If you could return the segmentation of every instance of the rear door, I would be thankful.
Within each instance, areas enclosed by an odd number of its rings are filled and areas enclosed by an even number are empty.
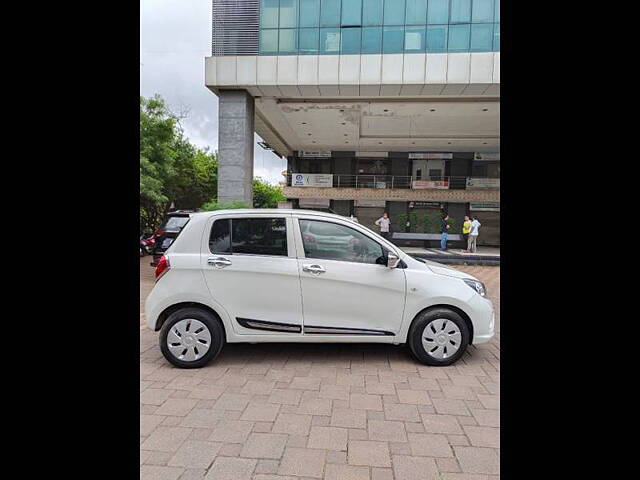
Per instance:
[[[277,334],[300,335],[302,322],[301,290],[290,214],[243,216],[228,214],[212,217],[206,229],[201,256],[201,266],[212,298],[225,309],[232,321],[233,327],[237,334],[270,335]]]
[[[301,215],[297,220],[300,234],[298,238],[300,242],[298,264],[302,289],[304,324],[304,335],[376,335],[396,335],[400,328],[404,311],[406,283],[404,268],[387,268],[386,263],[387,249],[372,236],[363,232],[350,222]]]

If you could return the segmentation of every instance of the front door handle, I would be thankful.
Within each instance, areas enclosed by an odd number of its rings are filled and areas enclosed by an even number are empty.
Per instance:
[[[209,257],[207,261],[208,264],[220,269],[232,265],[231,261],[223,257]]]
[[[325,273],[326,270],[321,266],[316,264],[303,264],[303,271],[310,272],[310,273],[318,275],[322,273]]]

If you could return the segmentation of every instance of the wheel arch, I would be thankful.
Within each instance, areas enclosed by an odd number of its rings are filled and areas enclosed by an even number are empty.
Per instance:
[[[470,337],[469,341],[469,345],[472,345],[473,341],[474,333],[473,325],[471,319],[467,313],[463,310],[455,305],[447,304],[438,304],[434,305],[431,305],[421,310],[416,314],[412,320],[408,330],[408,334],[411,332],[414,324],[421,315],[426,312],[436,309],[447,309],[451,310],[455,312],[461,316],[465,322],[469,330]]]
[[[183,308],[200,308],[214,315],[219,322],[223,330],[225,339],[227,338],[227,334],[225,326],[220,315],[210,306],[202,303],[191,301],[182,302],[171,305],[163,310],[159,315],[156,324],[155,331],[160,331],[167,318],[174,312]]]

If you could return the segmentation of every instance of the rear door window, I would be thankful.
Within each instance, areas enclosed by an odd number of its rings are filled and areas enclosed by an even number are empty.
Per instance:
[[[288,256],[286,224],[285,218],[234,218],[217,220],[213,224],[210,237],[209,245],[211,253],[221,253]]]

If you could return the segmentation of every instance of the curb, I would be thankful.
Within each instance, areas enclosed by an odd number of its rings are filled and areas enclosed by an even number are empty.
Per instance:
[[[500,266],[500,257],[488,256],[483,256],[479,255],[475,256],[469,255],[462,256],[438,255],[431,255],[419,253],[411,254],[411,256],[433,261],[444,264],[463,265],[494,266]]]

